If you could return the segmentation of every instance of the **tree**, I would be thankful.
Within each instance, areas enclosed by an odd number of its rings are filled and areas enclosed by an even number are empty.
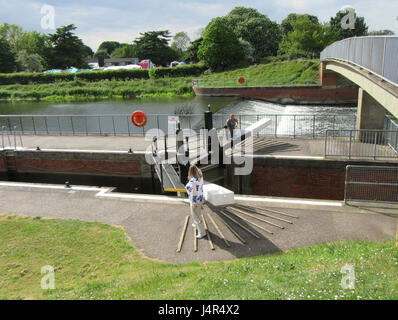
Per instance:
[[[258,57],[263,57],[276,54],[278,50],[279,44],[282,39],[281,32],[278,24],[270,20],[267,16],[260,13],[254,8],[236,7],[224,17],[226,22],[234,31],[237,37],[250,43],[254,50],[253,54]]]
[[[239,41],[234,32],[225,22],[225,19],[221,18],[215,18],[207,26],[203,37],[203,41],[200,46],[198,52],[198,58],[213,70],[221,69],[222,70],[227,67],[235,65],[241,61],[244,57],[244,52],[242,46]]]
[[[173,49],[168,46],[168,42],[171,37],[167,29],[163,31],[151,31],[139,34],[142,35],[134,41],[136,47],[136,51],[137,55],[140,60],[146,59],[150,59],[157,65],[166,65],[171,61],[177,59],[177,53]]]
[[[119,42],[115,41],[105,41],[101,43],[96,52],[105,50],[110,57],[113,52],[113,51],[121,47],[122,46]]]
[[[0,73],[10,73],[15,71],[16,66],[15,59],[15,55],[10,46],[8,42],[4,38],[0,37]]]
[[[199,63],[199,59],[197,55],[200,46],[203,41],[203,37],[201,37],[191,42],[191,45],[187,48],[187,52],[186,56],[182,57],[185,62]]]
[[[98,51],[94,54],[94,58],[97,58],[98,60],[98,64],[101,68],[102,67],[105,65],[105,59],[109,59],[110,57],[107,51],[103,49],[101,50],[96,50]]]
[[[395,33],[393,31],[389,30],[378,30],[374,31],[368,32],[368,35],[371,36],[382,36],[395,35]]]
[[[27,50],[22,50],[18,52],[16,61],[22,71],[31,72],[39,72],[43,70],[42,57],[35,53],[31,54],[26,51]]]
[[[81,39],[80,39],[72,33],[77,28],[72,24],[55,29],[57,30],[55,34],[50,34],[49,37],[51,48],[49,55],[49,64],[50,68],[66,69],[70,67],[83,68],[87,68],[87,63],[83,60],[86,56],[86,49]]]
[[[22,34],[23,33],[23,29],[19,25],[13,24],[3,23],[0,27],[0,35],[3,39],[7,40],[11,48],[11,49],[15,50],[15,46],[19,38]]]
[[[85,45],[83,45],[84,57],[87,58],[92,58],[94,56],[94,52],[93,51],[89,46]]]
[[[293,29],[292,23],[296,21],[298,17],[307,17],[311,22],[315,24],[319,23],[319,21],[317,17],[313,15],[307,14],[301,14],[291,13],[282,21],[280,27],[282,34],[282,36],[287,36],[288,33],[294,30]]]
[[[41,56],[45,56],[46,46],[46,35],[40,33],[36,31],[29,32],[27,31],[23,31],[21,35],[18,38],[15,45],[15,51],[18,52],[25,50],[27,54],[37,54]]]
[[[127,44],[122,44],[122,46],[121,47],[114,50],[111,55],[111,58],[130,58],[135,57],[137,56],[136,51],[136,47],[135,45]]]
[[[181,32],[176,33],[173,39],[171,46],[180,56],[183,56],[186,52],[190,42],[190,39],[186,32],[181,31]]]
[[[364,17],[358,17],[354,11],[352,17],[355,22],[352,29],[348,24],[344,25],[347,19],[349,12],[348,10],[340,10],[335,17],[331,17],[330,21],[330,25],[333,30],[339,34],[339,40],[352,37],[366,36],[368,31],[368,26],[366,25]],[[344,27],[343,29],[342,24]]]
[[[294,21],[291,22],[292,29],[283,39],[280,45],[280,53],[295,56],[300,56],[309,57],[313,52],[318,53],[324,49],[328,45],[339,39],[337,34],[329,25],[316,22],[314,20],[307,16],[302,15],[297,17]]]

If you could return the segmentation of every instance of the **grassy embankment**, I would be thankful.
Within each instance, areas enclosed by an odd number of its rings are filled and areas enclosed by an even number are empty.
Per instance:
[[[0,100],[16,101],[27,100],[40,100],[56,102],[59,101],[78,101],[102,99],[133,98],[140,98],[166,96],[185,96],[189,97],[194,95],[192,88],[192,77],[153,79],[144,80],[114,81],[105,80],[94,82],[80,80],[70,81],[62,81],[49,84],[28,84],[24,85],[18,84],[0,86]],[[307,84],[317,83],[319,78],[319,61],[303,60],[294,60],[292,61],[274,62],[225,72],[202,75],[199,79],[233,79],[234,85],[239,85],[237,79],[241,76],[248,80],[255,79],[255,85],[271,85],[276,84],[280,85]],[[248,85],[247,81],[244,85]],[[254,84],[249,82],[250,85]]]
[[[284,253],[245,258],[233,261],[201,264],[195,262],[182,265],[158,262],[142,257],[127,239],[123,230],[106,224],[66,220],[32,218],[1,215],[0,223],[0,299],[398,299],[398,250],[393,239],[383,243],[361,242],[342,242],[297,249]],[[355,288],[351,290],[343,290],[340,285],[343,276],[340,272],[342,265],[350,264],[355,267]],[[45,264],[55,267],[55,290],[42,290],[40,285],[43,275],[40,271]]]

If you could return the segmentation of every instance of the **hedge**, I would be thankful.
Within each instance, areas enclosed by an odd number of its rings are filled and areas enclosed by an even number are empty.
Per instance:
[[[25,84],[42,84],[53,83],[59,81],[72,81],[76,79],[89,81],[112,80],[118,80],[149,79],[149,77],[156,79],[159,78],[166,78],[198,76],[202,74],[207,68],[203,65],[199,64],[193,65],[186,65],[170,68],[157,68],[148,70],[142,69],[130,70],[126,69],[103,71],[95,71],[76,73],[75,74],[69,73],[22,73],[0,74],[0,85]]]
[[[151,78],[160,78],[171,77],[169,78],[177,77],[181,77],[198,76],[202,74],[208,68],[201,64],[195,64],[193,65],[184,65],[171,68],[160,68],[150,69],[149,74]]]
[[[70,73],[22,73],[0,74],[0,85],[23,84],[28,84],[32,83],[39,84],[53,83],[59,81],[72,81],[78,79],[89,81],[110,80],[121,80],[144,79],[148,79],[149,77],[148,70],[139,69],[137,70],[125,70],[96,71],[84,72],[74,74]]]

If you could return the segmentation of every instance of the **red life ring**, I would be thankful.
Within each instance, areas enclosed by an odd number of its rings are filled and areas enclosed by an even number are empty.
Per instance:
[[[245,80],[243,76],[241,76],[240,78],[239,76],[238,82],[242,84],[246,81]]]
[[[133,113],[131,117],[131,120],[134,125],[138,127],[144,127],[147,122],[147,117],[145,113],[143,111],[139,110]]]

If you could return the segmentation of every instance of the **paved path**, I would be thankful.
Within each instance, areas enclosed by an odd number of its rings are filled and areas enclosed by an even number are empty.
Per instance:
[[[227,228],[221,217],[214,212],[214,208],[205,207],[204,212],[215,247],[214,251],[210,250],[208,240],[202,239],[198,241],[198,252],[193,252],[193,231],[190,222],[181,253],[175,252],[185,218],[190,207],[184,203],[161,201],[148,201],[117,198],[110,199],[96,196],[98,191],[80,191],[65,189],[49,189],[0,186],[0,213],[82,220],[100,222],[124,226],[134,245],[148,257],[165,261],[180,263],[195,261],[203,262],[207,261],[228,260],[242,257],[288,250],[293,248],[340,240],[354,240],[359,239],[376,241],[388,239],[396,235],[397,227],[397,210],[373,208],[363,209],[348,207],[335,207],[285,204],[239,201],[242,206],[259,206],[297,216],[299,219],[279,215],[279,217],[294,222],[290,224],[259,215],[255,216],[283,225],[286,229],[280,229],[249,217],[250,221],[273,232],[272,235],[250,223],[240,220],[243,225],[260,236],[259,240],[232,222],[231,227],[248,242],[244,245]],[[211,215],[230,244],[229,248],[207,216]]]
[[[127,151],[131,148],[135,151],[143,151],[150,150],[151,141],[142,136],[75,136],[23,135],[23,146],[26,148],[34,149],[38,146],[42,149],[59,149],[82,150],[99,150],[122,151]],[[254,137],[254,149],[256,154],[261,154],[314,156],[323,156],[324,150],[324,139],[307,139],[303,138],[299,139],[285,138],[276,138],[270,137],[262,138]],[[168,148],[175,148],[175,138],[170,138],[168,142]],[[158,144],[159,150],[164,149],[164,141],[159,140]],[[20,142],[17,138],[17,144],[20,148]],[[194,149],[192,142],[191,149]]]

